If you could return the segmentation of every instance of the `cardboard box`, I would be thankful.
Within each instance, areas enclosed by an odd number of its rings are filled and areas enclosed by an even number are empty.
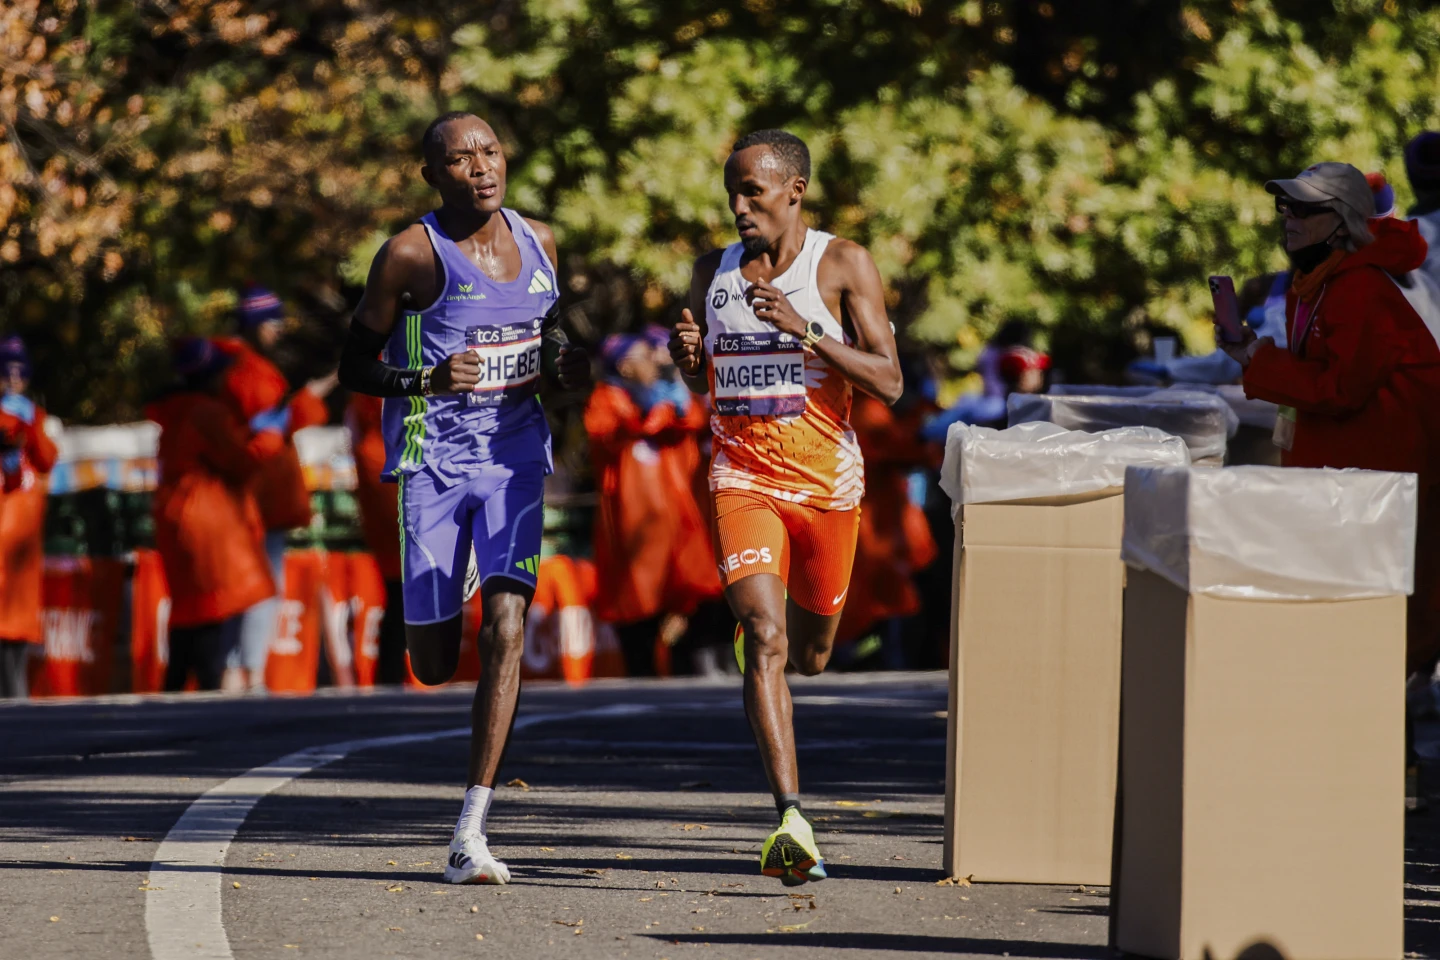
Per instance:
[[[1161,960],[1229,960],[1258,940],[1273,944],[1287,960],[1403,957],[1405,597],[1323,602],[1233,599],[1188,593],[1150,571],[1131,570],[1125,596],[1122,797],[1118,871],[1112,895],[1116,948]]]
[[[1125,599],[1116,874],[1112,882],[1112,945],[1128,953],[1168,960],[1230,960],[1260,942],[1289,960],[1402,957],[1403,953],[1405,597],[1413,582],[1416,485],[1413,474],[1248,467],[1214,471],[1167,468],[1127,471],[1123,556],[1130,567]]]
[[[1117,754],[1122,600],[1125,572],[1119,553],[1123,523],[1123,497],[1115,489],[1040,501],[966,504],[961,510],[955,543],[957,579],[953,600],[944,866],[948,876],[971,876],[981,881],[1106,884],[1110,876]]]

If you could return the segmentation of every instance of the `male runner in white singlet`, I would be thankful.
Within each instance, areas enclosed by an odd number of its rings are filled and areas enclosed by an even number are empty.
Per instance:
[[[744,672],[744,703],[782,822],[761,848],[762,873],[792,885],[825,878],[824,863],[800,804],[790,693],[784,674],[787,663],[806,676],[820,673],[828,661],[848,589],[864,486],[862,455],[849,422],[852,384],[888,404],[900,397],[902,380],[878,271],[864,247],[807,227],[801,213],[811,169],[808,148],[784,130],[763,130],[741,138],[724,166],[724,181],[741,241],[701,257],[694,266],[688,307],[671,338],[671,352],[692,391],[713,393],[714,450],[709,485],[715,499],[717,562],[728,600],[741,625],[736,647]]]

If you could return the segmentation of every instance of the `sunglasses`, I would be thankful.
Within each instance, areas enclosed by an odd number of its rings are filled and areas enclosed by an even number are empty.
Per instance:
[[[1332,209],[1321,204],[1306,203],[1285,197],[1277,196],[1275,202],[1276,212],[1282,216],[1292,216],[1299,219],[1306,219],[1326,213],[1335,213]]]

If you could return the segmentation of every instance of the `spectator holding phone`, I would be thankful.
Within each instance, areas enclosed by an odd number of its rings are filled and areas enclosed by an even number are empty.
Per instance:
[[[1396,278],[1420,266],[1428,247],[1414,222],[1375,218],[1375,197],[1364,173],[1349,164],[1328,162],[1311,166],[1294,178],[1267,182],[1284,225],[1285,248],[1295,269],[1287,296],[1288,348],[1283,348],[1245,328],[1237,342],[1222,342],[1222,348],[1242,366],[1246,395],[1281,405],[1274,437],[1286,466],[1378,469],[1419,474],[1421,494],[1415,595],[1412,599],[1408,655],[1412,669],[1426,662],[1440,645],[1440,616],[1436,616],[1437,533],[1433,519],[1434,485],[1440,475],[1440,348],[1397,284]]]

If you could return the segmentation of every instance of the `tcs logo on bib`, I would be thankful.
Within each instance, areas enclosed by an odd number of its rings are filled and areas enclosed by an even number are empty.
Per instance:
[[[720,570],[722,575],[728,572],[732,572],[743,566],[753,565],[757,563],[764,563],[768,564],[773,562],[772,555],[768,547],[763,547],[759,549],[746,549],[739,552],[730,554],[725,560]]]

